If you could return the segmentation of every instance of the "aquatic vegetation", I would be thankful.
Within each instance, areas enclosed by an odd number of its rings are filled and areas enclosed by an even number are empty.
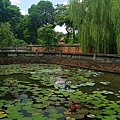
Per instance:
[[[7,116],[8,115],[4,113],[6,112],[0,112],[0,118],[3,118]]]
[[[98,72],[76,69],[70,70],[66,69],[61,66],[57,65],[49,65],[31,64],[21,65],[17,64],[19,65],[6,65],[1,67],[2,71],[1,76],[6,75],[4,76],[8,76],[3,80],[1,82],[2,84],[0,88],[0,118],[4,120],[8,119],[9,120],[17,119],[18,120],[39,120],[37,119],[46,120],[57,120],[61,119],[65,120],[71,120],[88,118],[89,119],[93,118],[98,119],[108,119],[112,116],[113,119],[119,119],[120,111],[120,102],[119,97],[117,101],[111,101],[106,98],[106,95],[114,95],[115,93],[111,91],[105,90],[93,90],[93,92],[89,93],[84,93],[79,89],[84,88],[82,89],[89,88],[94,88],[95,85],[96,87],[96,82],[91,78],[95,76],[94,75],[98,76],[102,73]],[[21,74],[21,72],[28,75],[28,81],[22,80],[18,80],[17,77],[11,77],[11,74],[15,73],[20,74]],[[89,72],[90,76],[86,76],[85,72]],[[10,68],[10,70],[7,69]],[[13,68],[13,73],[12,71]]]
[[[103,81],[105,82],[99,82],[104,85],[109,85],[111,83],[107,81]]]

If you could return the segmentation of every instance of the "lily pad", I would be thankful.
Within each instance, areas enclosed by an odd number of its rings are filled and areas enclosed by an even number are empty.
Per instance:
[[[78,87],[76,86],[72,86],[74,85],[70,86],[70,88],[75,89]]]
[[[0,118],[3,118],[7,116],[8,115],[3,112],[0,112]]]
[[[76,111],[80,114],[82,114],[87,115],[89,111],[87,108],[83,108],[79,109],[76,109]]]
[[[96,84],[92,82],[86,82],[86,84],[85,82],[86,86],[94,86]]]
[[[40,115],[36,115],[32,117],[33,119],[34,120],[47,120],[49,118],[45,116],[42,114],[38,114]]]
[[[104,112],[103,113],[107,115],[115,115],[116,113],[114,110],[110,109],[106,109],[102,111]]]
[[[49,114],[49,117],[54,118],[60,118],[64,116],[62,115],[64,114],[60,113],[53,112]]]
[[[17,119],[18,120],[34,120],[32,118],[28,117],[25,117]]]
[[[88,114],[87,117],[90,118],[95,118],[97,117],[93,114]]]
[[[79,113],[81,114],[77,113],[79,114],[73,113],[70,115],[72,119],[73,118],[74,118],[79,120],[84,118],[85,116],[86,115]]]
[[[68,89],[68,90],[65,91],[67,92],[74,92],[76,91],[72,89]]]
[[[44,108],[44,105],[42,104],[33,104],[33,107],[38,108]]]

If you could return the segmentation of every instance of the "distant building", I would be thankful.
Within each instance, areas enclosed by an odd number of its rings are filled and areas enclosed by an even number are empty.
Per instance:
[[[61,39],[60,37],[59,44],[64,44],[64,38],[62,37]]]

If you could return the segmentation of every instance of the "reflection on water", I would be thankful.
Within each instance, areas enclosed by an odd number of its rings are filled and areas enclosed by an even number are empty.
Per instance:
[[[116,94],[120,94],[120,74],[109,73],[107,72],[103,72],[103,74],[102,74],[98,77],[90,77],[91,80],[92,78],[95,82],[96,83],[94,87],[88,86],[86,87],[82,86],[84,87],[79,87],[79,91],[80,90],[84,93],[92,93],[92,92],[97,90],[101,91],[105,90],[114,92]],[[73,83],[71,81],[66,79],[66,78],[59,76],[58,76],[54,78],[51,78],[51,80],[54,79],[55,81],[54,87],[57,89],[61,88],[64,89],[69,89],[68,83],[69,85]],[[19,81],[29,81],[34,84],[35,82],[35,84],[39,84],[41,83],[37,81],[33,81],[29,79],[29,76],[31,75],[27,74],[28,75],[24,74],[26,75],[20,74],[13,74],[15,75],[1,76],[0,75],[0,80],[3,81],[5,79],[10,77],[13,78],[17,79]],[[117,100],[118,98],[114,95],[115,96],[111,95],[107,95],[107,98],[110,100]],[[72,68],[67,66],[67,69],[72,70],[74,72],[78,71],[77,70],[77,68]],[[100,83],[102,82],[106,82],[106,81],[110,83],[109,85],[104,85]],[[23,99],[24,102],[27,99]],[[2,81],[0,85],[0,86],[2,85]],[[71,75],[72,77],[72,74]]]
[[[26,94],[21,94],[20,97],[22,101],[22,102],[26,102],[28,98],[28,95]]]
[[[98,103],[103,103],[101,102],[102,101],[106,102],[105,100],[101,98],[105,96],[99,97],[97,96],[99,93],[95,95],[94,93],[92,97],[91,94],[94,90],[94,92],[98,91],[103,92],[102,94],[106,96],[107,96],[108,101],[114,100],[113,101],[119,100],[118,96],[114,95],[116,94],[120,94],[120,75],[118,74],[109,73],[105,72],[97,76],[98,72],[93,72],[95,71],[90,70],[85,74],[87,70],[83,70],[75,68],[67,67],[67,71],[62,70],[60,68],[58,72],[57,69],[53,73],[49,73],[49,71],[47,68],[47,74],[44,74],[46,73],[46,69],[44,69],[44,73],[42,76],[38,76],[43,78],[45,79],[44,80],[40,79],[34,80],[35,79],[30,79],[31,75],[32,74],[27,74],[25,75],[21,74],[17,74],[5,76],[0,76],[1,81],[3,81],[0,85],[4,87],[1,89],[0,94],[5,93],[2,97],[2,99],[13,101],[15,102],[13,104],[17,105],[17,101],[20,100],[20,103],[18,104],[20,108],[20,112],[23,113],[24,117],[33,117],[33,112],[35,115],[38,110],[43,110],[39,113],[36,114],[40,114],[46,115],[48,119],[49,118],[50,112],[46,110],[49,110],[48,108],[49,106],[51,111],[52,107],[56,111],[57,109],[59,114],[60,113],[64,114],[65,110],[64,108],[63,110],[63,106],[68,109],[71,108],[71,112],[73,108],[75,111],[79,104],[81,109],[87,107],[87,113],[89,108],[90,111],[95,103],[96,106],[98,106]],[[4,88],[5,84],[8,88],[12,88],[8,90],[7,91],[6,93]],[[66,120],[65,116],[64,116],[56,120]],[[87,93],[89,94],[82,94],[80,97],[78,93],[82,93],[80,92]],[[104,94],[105,91],[107,91],[110,93],[114,93],[112,94]],[[83,118],[86,120],[91,120],[86,116]],[[81,97],[85,99],[81,102],[77,102],[80,101]],[[88,95],[88,97],[84,98],[84,95]],[[101,100],[101,101],[100,102],[96,103],[97,100]],[[27,109],[31,109],[28,113]],[[68,92],[72,92],[68,94],[67,96],[67,92]],[[73,102],[76,100],[77,104]],[[89,104],[88,100],[92,102]],[[74,95],[74,93],[71,93],[77,91]],[[68,91],[64,93],[63,91]],[[41,104],[43,106],[38,106]],[[33,106],[29,108],[28,106]],[[11,79],[6,79],[6,78],[10,78]],[[46,77],[44,78],[44,76],[48,76]],[[55,94],[55,90],[57,91]],[[63,92],[62,94],[59,92]],[[111,102],[107,102],[108,103],[106,104],[110,103]],[[61,109],[58,108],[62,107]],[[61,91],[58,90],[61,89]],[[103,114],[104,116],[104,111]],[[76,115],[79,113],[75,114]]]
[[[99,86],[100,88],[103,87],[105,89],[110,90],[116,93],[119,93],[120,87],[120,75],[118,74],[108,73],[106,72],[97,78],[93,78]],[[107,81],[111,83],[107,86],[100,84],[101,81]]]
[[[105,73],[100,76],[97,78],[92,78],[95,80],[97,84],[97,86],[95,87],[97,87],[101,90],[105,90],[114,92],[114,94],[120,94],[120,74],[117,74],[105,72]],[[112,100],[117,100],[118,98],[114,95],[107,95],[107,99]],[[106,81],[110,82],[110,84],[106,86],[107,85],[103,85],[99,83],[102,81]]]
[[[64,89],[65,87],[65,79],[63,79],[60,77],[56,77],[55,80],[56,78],[54,85],[55,88],[58,89],[61,87]]]

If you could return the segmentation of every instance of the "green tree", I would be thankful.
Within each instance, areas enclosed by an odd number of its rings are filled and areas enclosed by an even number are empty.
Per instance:
[[[78,2],[78,0],[71,0],[70,3],[70,13],[71,19],[73,22],[76,27],[77,25],[78,31],[78,33],[80,41],[81,46],[83,50],[83,52],[89,52],[108,53],[120,53],[120,28],[119,30],[120,22],[120,1],[116,0],[85,0],[81,2]]]
[[[1,42],[0,47],[4,47],[12,45],[12,40],[14,39],[14,35],[12,31],[11,33],[10,24],[8,23],[0,23],[0,44]]]
[[[74,40],[73,41],[74,44],[76,41],[75,35],[75,31],[73,27],[72,22],[70,19],[69,12],[69,5],[57,4],[56,7],[55,12],[56,10],[54,18],[54,23],[57,25],[63,26],[61,25],[65,24],[67,33],[65,43],[69,43],[71,38],[71,36],[72,36]],[[73,36],[70,34],[73,33]]]
[[[9,17],[8,21],[11,25],[11,28],[15,36],[18,37],[18,35],[20,31],[19,32],[20,28],[21,22],[22,15],[21,15],[19,7],[18,7],[15,5],[11,5],[7,7],[7,13]]]
[[[0,22],[9,22],[11,25],[11,29],[16,37],[18,36],[20,24],[21,22],[21,16],[23,15],[21,15],[19,7],[18,7],[15,5],[11,5],[11,4],[10,0],[0,0]]]
[[[11,4],[9,0],[0,0],[0,22],[8,22],[9,18],[7,11],[7,9]]]
[[[19,33],[17,34],[17,38],[21,40],[24,40],[26,43],[31,44],[31,40],[30,35],[31,37],[28,27],[29,29],[29,15],[24,15],[26,16],[22,16],[21,21],[19,28]],[[32,33],[31,32],[31,34],[32,34]]]
[[[27,43],[23,40],[21,40],[16,38],[12,40],[12,44],[15,45],[27,45]]]
[[[58,44],[58,40],[56,36],[56,33],[53,28],[53,25],[49,24],[46,25],[45,23],[44,26],[40,28],[39,27],[37,31],[38,35],[38,43],[43,45],[45,48],[46,49],[49,51],[51,50],[54,45]]]
[[[30,43],[35,44],[36,44],[37,36],[37,29],[41,27],[45,24],[52,23],[53,21],[54,12],[54,8],[52,2],[48,1],[41,1],[36,5],[32,5],[30,9],[28,11],[29,15],[28,22],[28,26],[26,30],[25,31],[24,30],[25,34],[29,35],[29,37]]]

